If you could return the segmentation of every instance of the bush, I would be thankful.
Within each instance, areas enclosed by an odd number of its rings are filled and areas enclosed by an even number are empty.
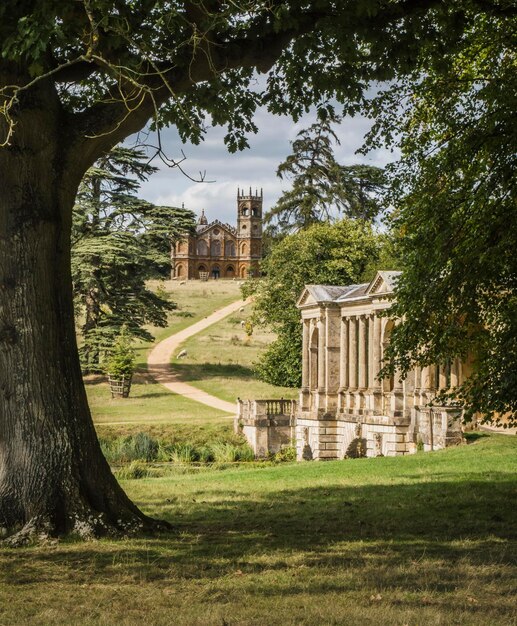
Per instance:
[[[131,335],[125,326],[123,326],[119,336],[111,352],[106,365],[106,372],[111,378],[115,379],[130,378],[133,373],[135,365],[135,354],[132,347]]]
[[[159,445],[157,441],[144,432],[140,432],[135,435],[131,435],[117,438],[111,441],[100,439],[101,448],[106,459],[111,463],[125,463],[138,460],[148,462],[156,460],[158,456]]]
[[[297,387],[301,387],[301,363],[302,343],[301,324],[288,331],[284,330],[284,335],[279,335],[277,339],[269,344],[268,348],[261,355],[258,362],[254,364],[254,368],[257,375],[263,381],[276,386]]]
[[[128,465],[124,466],[118,470],[115,474],[117,478],[121,480],[140,479],[149,477],[153,475],[153,471],[140,461],[133,461]]]
[[[274,455],[273,460],[276,462],[292,462],[296,461],[296,447],[292,446],[285,446],[281,448],[279,452]]]

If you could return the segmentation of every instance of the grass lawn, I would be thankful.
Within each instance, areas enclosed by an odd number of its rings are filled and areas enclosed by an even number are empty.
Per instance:
[[[161,385],[148,382],[142,375],[135,375],[129,398],[112,398],[108,385],[103,377],[88,377],[86,382],[89,404],[94,416],[95,424],[137,423],[143,425],[160,422],[183,422],[187,423],[204,422],[227,422],[233,418],[225,413],[171,392]]]
[[[469,446],[406,457],[367,459],[195,472],[189,469],[159,478],[125,481],[124,488],[147,513],[170,520],[176,531],[153,538],[77,543],[70,541],[43,547],[0,549],[0,624],[4,626],[29,624],[148,625],[317,625],[321,624],[424,625],[472,624],[481,626],[515,624],[517,556],[516,502],[517,438],[493,435],[479,437]]]
[[[151,281],[151,288],[158,288],[163,289],[170,294],[170,299],[178,305],[175,310],[169,313],[167,328],[150,328],[150,332],[155,336],[155,343],[159,342],[193,324],[219,309],[224,307],[241,298],[240,283],[236,281],[188,281],[182,285],[177,281]],[[154,343],[142,343],[136,347],[137,357],[137,366],[141,369],[146,369],[146,357]]]
[[[260,354],[274,338],[273,334],[263,329],[255,328],[251,337],[247,337],[245,330],[241,325],[241,321],[245,321],[251,313],[251,304],[243,312],[232,315],[186,341],[182,347],[186,349],[188,355],[180,360],[174,358],[173,363],[174,370],[179,374],[180,379],[213,395],[230,402],[235,402],[238,397],[245,399],[276,398],[298,398],[298,389],[278,387],[262,382],[255,377],[252,370],[253,363],[258,360]]]
[[[224,425],[225,430],[231,429],[231,418],[225,413],[172,393],[160,385],[151,383],[136,375],[129,399],[112,399],[105,379],[101,377],[88,377],[85,382],[92,415],[98,431],[105,434],[108,427],[100,429],[100,425],[110,424],[110,429],[122,432],[141,430],[148,432],[162,430],[165,423],[174,426],[174,433],[182,432],[190,425],[194,431],[207,425]],[[168,328],[150,328],[158,342],[207,316],[214,311],[242,298],[238,281],[190,281],[183,285],[176,281],[166,281],[152,285],[166,290],[177,305],[177,309],[169,314]],[[136,346],[137,360],[137,370],[146,371],[146,357],[153,344],[143,342]]]

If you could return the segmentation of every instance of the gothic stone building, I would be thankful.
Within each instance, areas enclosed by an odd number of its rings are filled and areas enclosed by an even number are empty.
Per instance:
[[[221,223],[218,219],[209,223],[203,211],[197,225],[195,234],[182,241],[177,243],[171,254],[172,278],[185,279],[197,279],[201,277],[222,278],[245,278],[259,273],[259,265],[262,255],[262,215],[263,195],[262,190],[252,195],[251,187],[248,194],[237,190],[237,227]]]
[[[403,381],[398,375],[380,381],[377,377],[394,322],[378,314],[390,306],[395,281],[400,273],[380,271],[371,283],[343,286],[307,285],[298,301],[303,329],[302,382],[299,402],[280,400],[262,400],[240,401],[236,425],[246,436],[258,456],[264,456],[295,440],[298,459],[340,459],[349,456],[388,456],[414,453],[420,447],[425,450],[439,449],[462,441],[460,411],[452,407],[436,406],[431,403],[438,391],[460,384],[467,373],[465,364],[455,361],[447,367],[432,366],[414,369]]]

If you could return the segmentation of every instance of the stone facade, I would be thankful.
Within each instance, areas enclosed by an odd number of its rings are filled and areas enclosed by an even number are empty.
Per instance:
[[[177,243],[171,253],[171,278],[184,279],[215,278],[246,278],[251,275],[258,275],[260,262],[262,255],[262,215],[263,197],[262,190],[253,195],[250,187],[249,194],[237,191],[237,227],[216,220],[209,223],[203,211],[197,225],[195,234]]]
[[[433,406],[432,401],[438,391],[461,384],[465,371],[464,365],[457,360],[447,368],[435,366],[414,369],[403,381],[398,374],[381,381],[377,377],[394,322],[378,314],[390,306],[394,284],[400,272],[379,272],[371,283],[343,287],[314,285],[307,285],[298,302],[303,326],[302,383],[299,402],[291,419],[298,459],[339,459],[356,456],[390,456],[414,453],[420,447],[424,450],[434,450],[463,441],[459,411],[451,407]],[[250,440],[254,416],[248,412],[246,434]],[[262,416],[262,429],[267,425]],[[258,455],[263,451],[255,448]]]

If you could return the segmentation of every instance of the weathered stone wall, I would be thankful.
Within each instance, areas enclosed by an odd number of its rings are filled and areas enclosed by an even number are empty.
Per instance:
[[[235,419],[235,431],[243,434],[254,451],[256,458],[267,458],[270,454],[275,454],[285,447],[292,445],[294,438],[295,413],[297,404],[295,401],[275,400],[267,400],[259,401],[250,400],[238,402],[238,413]]]
[[[244,434],[258,458],[264,458],[295,442],[298,460],[333,460],[361,456],[369,457],[384,456],[395,456],[415,453],[421,444],[424,451],[436,450],[461,443],[463,439],[459,411],[449,408],[412,408],[410,417],[394,417],[382,415],[370,416],[327,412],[320,415],[307,411],[301,411],[293,401],[240,401],[239,414],[236,419],[236,428]]]

